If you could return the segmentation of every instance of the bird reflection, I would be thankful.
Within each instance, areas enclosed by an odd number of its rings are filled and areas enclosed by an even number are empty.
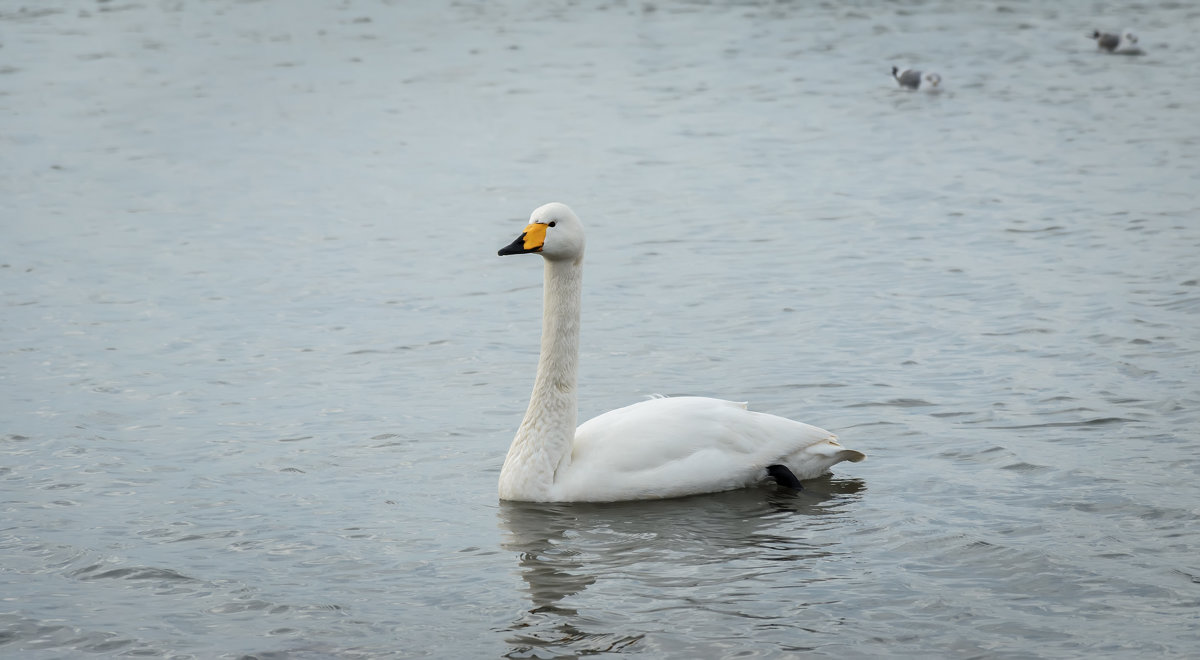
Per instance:
[[[572,604],[581,602],[577,597],[601,578],[625,579],[642,598],[677,597],[681,588],[694,598],[699,588],[717,587],[709,597],[720,598],[725,585],[740,578],[726,570],[693,571],[691,567],[719,565],[734,558],[751,563],[812,560],[831,553],[838,539],[821,535],[822,521],[838,516],[865,486],[861,480],[824,478],[806,481],[803,492],[780,488],[763,487],[676,499],[599,504],[555,504],[501,501],[498,514],[504,549],[515,553],[531,604],[509,627],[510,657],[527,657],[538,652],[599,653],[637,646],[647,629],[598,631],[589,629],[628,622],[633,592],[616,596],[604,588],[589,597],[589,612],[583,616]],[[814,518],[797,525],[786,522],[794,515]],[[621,613],[606,618],[604,610]]]
[[[516,502],[501,502],[501,520],[508,533],[508,539],[503,548],[518,551],[519,563],[535,610],[554,607],[563,598],[582,591],[595,581],[595,577],[586,573],[579,573],[584,564],[579,558],[580,552],[569,547],[566,534],[577,518],[569,505]],[[562,611],[574,613],[573,609]]]

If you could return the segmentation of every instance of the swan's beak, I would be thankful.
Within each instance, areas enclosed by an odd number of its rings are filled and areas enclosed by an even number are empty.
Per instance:
[[[544,247],[547,225],[539,223],[531,223],[526,227],[521,235],[511,243],[498,251],[498,256],[539,252]]]

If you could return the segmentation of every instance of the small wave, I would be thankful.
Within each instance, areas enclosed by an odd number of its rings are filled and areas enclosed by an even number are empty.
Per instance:
[[[1003,466],[1001,469],[1010,470],[1020,472],[1036,472],[1051,469],[1047,466],[1032,464],[1023,461]]]
[[[1006,233],[1029,234],[1047,233],[1056,232],[1065,232],[1065,227],[1058,225],[1052,225],[1047,227],[1030,229],[1008,228],[1004,230]]]
[[[102,568],[102,564],[95,564],[72,572],[70,576],[89,581],[93,580],[110,579],[147,580],[196,581],[195,579],[181,574],[173,570],[150,567],[131,567],[111,569],[96,573],[96,571]]]
[[[1138,421],[1133,419],[1117,417],[1105,417],[1086,420],[1067,422],[1051,422],[1036,424],[1005,426],[990,426],[984,428],[1003,430],[1038,428],[1065,427],[1083,427],[1100,426],[1119,423],[1133,422]]]
[[[1005,336],[1025,334],[1050,334],[1054,333],[1054,330],[1047,328],[1041,328],[1036,327],[1032,328],[1025,328],[1008,331],[998,332],[988,332],[980,333],[984,336]]]
[[[846,406],[851,408],[874,407],[898,407],[902,408],[919,407],[929,407],[937,405],[920,399],[901,398],[880,402],[865,402]]]

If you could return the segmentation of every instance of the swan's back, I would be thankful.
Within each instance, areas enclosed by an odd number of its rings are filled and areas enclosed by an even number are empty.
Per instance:
[[[839,446],[835,435],[823,429],[774,415],[750,411],[744,403],[701,397],[673,397],[648,400],[599,415],[577,428],[570,461],[554,477],[555,500],[568,501],[586,500],[595,501],[659,498],[728,490],[753,485],[766,477],[766,467],[775,464],[785,465],[800,479],[817,477],[837,462],[862,460],[864,454]]]

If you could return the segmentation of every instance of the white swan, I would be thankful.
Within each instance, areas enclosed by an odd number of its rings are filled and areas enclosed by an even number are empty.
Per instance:
[[[577,406],[576,384],[579,343],[584,232],[578,217],[562,203],[550,203],[535,209],[519,238],[499,251],[499,255],[538,253],[544,258],[544,304],[541,349],[536,378],[528,409],[509,449],[499,479],[499,497],[505,500],[556,502],[654,499],[728,490],[749,486],[772,476],[783,485],[800,488],[799,479],[815,478],[840,461],[862,461],[864,454],[842,447],[831,432],[796,421],[747,410],[744,403],[698,397],[655,398],[602,414],[576,428]]]

